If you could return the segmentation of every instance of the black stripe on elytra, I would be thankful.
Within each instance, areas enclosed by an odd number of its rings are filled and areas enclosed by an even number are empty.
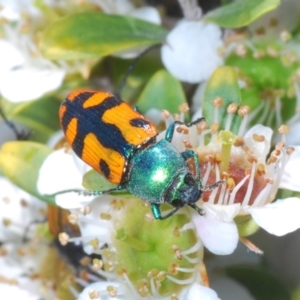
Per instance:
[[[72,146],[73,149],[78,156],[82,157],[82,153],[84,146],[84,140],[87,134],[92,133],[96,136],[99,142],[105,147],[116,151],[127,159],[136,147],[128,143],[123,136],[121,131],[116,125],[103,122],[102,118],[105,112],[108,110],[118,106],[124,102],[116,97],[109,97],[102,101],[101,103],[91,107],[83,108],[84,102],[88,100],[94,93],[84,92],[76,97],[72,102],[67,100],[63,103],[66,105],[67,109],[62,119],[62,126],[65,132],[68,125],[72,118],[77,118],[78,122],[77,133]],[[122,117],[119,115],[115,117]]]
[[[99,166],[102,173],[106,178],[108,178],[110,174],[110,170],[109,166],[105,160],[104,159],[100,159],[100,161]]]
[[[130,125],[134,127],[145,128],[145,129],[150,128],[150,125],[148,121],[142,118],[134,118],[129,121]]]

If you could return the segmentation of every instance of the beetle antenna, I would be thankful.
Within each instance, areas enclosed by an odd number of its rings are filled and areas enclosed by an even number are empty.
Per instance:
[[[222,180],[221,181],[217,181],[217,182],[211,185],[206,185],[201,187],[200,190],[203,191],[209,191],[213,190],[219,186],[221,184],[225,184],[226,182]]]
[[[122,91],[127,82],[127,79],[132,72],[139,61],[139,60],[149,52],[159,47],[161,47],[162,43],[158,44],[156,44],[151,46],[147,48],[136,57],[128,67],[126,72],[121,80],[117,89],[116,96],[120,98],[121,94]]]
[[[20,131],[19,131],[14,123],[9,120],[8,119],[3,111],[2,107],[0,105],[0,115],[7,126],[13,131],[15,135],[17,140],[27,140],[29,137],[31,133],[31,131],[26,132],[22,130]]]

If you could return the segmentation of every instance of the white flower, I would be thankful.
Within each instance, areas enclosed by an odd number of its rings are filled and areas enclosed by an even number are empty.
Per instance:
[[[116,287],[118,298],[125,299],[152,299],[152,295],[159,297],[165,294],[164,289],[160,290],[158,282],[165,281],[167,285],[175,285],[173,290],[178,291],[178,299],[191,299],[189,289],[195,289],[198,293],[211,299],[218,299],[215,293],[208,288],[204,288],[201,278],[195,270],[202,261],[203,249],[202,241],[197,236],[201,230],[194,225],[203,217],[198,215],[191,217],[191,209],[183,208],[169,220],[161,221],[154,220],[148,203],[130,195],[124,196],[107,195],[86,197],[68,193],[64,193],[56,196],[56,203],[71,210],[70,219],[74,220],[80,227],[81,237],[70,237],[65,233],[59,234],[60,241],[64,244],[71,242],[82,242],[85,252],[89,254],[95,253],[101,255],[102,260],[93,260],[93,268],[99,275],[108,279],[108,283],[98,282],[86,288],[79,299],[85,299],[88,295],[99,292],[104,297],[108,297],[109,291],[114,292]],[[43,194],[51,194],[65,190],[82,188],[80,179],[84,173],[79,171],[75,164],[72,154],[67,153],[65,149],[55,151],[48,157],[41,168],[38,183],[38,189]],[[228,217],[224,217],[221,221],[207,214],[208,223],[204,223],[202,235],[205,239],[205,244],[209,246],[211,251],[223,254],[231,253],[237,245],[238,236],[235,224],[227,222]],[[223,238],[221,245],[217,246],[220,235],[232,237],[231,239]],[[223,231],[218,234],[220,228],[222,228],[223,220],[227,221]],[[130,274],[139,273],[138,279]],[[208,231],[210,224],[214,230]],[[141,258],[147,253],[147,259]],[[186,241],[185,236],[191,236]],[[157,274],[156,269],[162,271]],[[147,263],[148,259],[151,264]]]
[[[282,136],[282,141],[278,143],[268,159],[273,131],[269,128],[262,125],[256,125],[245,133],[248,121],[249,108],[242,105],[239,109],[233,104],[227,108],[227,119],[224,131],[218,131],[218,110],[221,104],[216,100],[214,104],[216,109],[214,125],[211,129],[200,128],[202,134],[198,135],[193,127],[189,129],[189,136],[182,136],[176,135],[174,143],[178,143],[183,140],[189,140],[193,146],[195,142],[199,145],[193,149],[199,154],[203,185],[209,185],[221,179],[226,180],[226,186],[221,186],[211,192],[204,192],[203,196],[204,206],[207,213],[211,215],[209,204],[214,207],[213,212],[216,218],[229,221],[238,214],[238,216],[250,214],[257,224],[269,232],[276,235],[283,235],[300,228],[299,218],[296,213],[300,205],[300,198],[279,199],[274,202],[278,188],[285,188],[295,191],[300,191],[300,185],[297,173],[300,167],[300,146],[287,147],[284,142],[288,126],[281,126],[279,130]],[[233,114],[238,111],[239,116],[244,118],[236,136],[230,131]],[[211,134],[210,143],[205,143],[205,138],[206,134]]]
[[[26,238],[32,237],[35,228],[37,223],[45,220],[46,204],[40,201],[14,185],[7,179],[0,176],[0,242],[16,241],[20,241]]]
[[[9,4],[5,0],[1,11],[4,17],[10,18],[7,23],[3,23],[4,37],[0,42],[0,92],[4,98],[12,102],[19,102],[33,100],[38,98],[60,87],[66,73],[65,69],[42,57],[35,42],[36,38],[36,32],[43,17],[41,13],[33,5],[30,1],[20,1]]]
[[[223,63],[223,59],[218,53],[218,49],[222,46],[221,33],[220,28],[216,25],[199,21],[181,20],[176,26],[167,36],[165,43],[162,47],[161,53],[163,62],[168,71],[175,77],[184,82],[195,83],[208,79],[215,69]]]

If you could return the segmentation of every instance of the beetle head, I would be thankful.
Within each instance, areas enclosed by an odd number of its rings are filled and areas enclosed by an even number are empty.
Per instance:
[[[198,187],[198,183],[194,177],[191,173],[185,172],[186,173],[181,173],[176,177],[168,188],[165,193],[165,202],[175,207],[181,207],[193,203],[197,202],[201,196],[202,192]]]

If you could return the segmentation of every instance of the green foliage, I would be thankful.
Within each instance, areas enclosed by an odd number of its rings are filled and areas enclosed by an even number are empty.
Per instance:
[[[208,125],[212,124],[214,121],[214,107],[213,102],[216,98],[221,97],[225,103],[219,108],[219,112],[218,116],[220,124],[220,129],[224,129],[226,120],[227,110],[228,105],[234,102],[238,105],[242,104],[241,103],[241,99],[240,90],[238,83],[236,73],[233,67],[221,66],[213,73],[208,82],[204,93],[203,108],[203,114],[205,118]],[[241,119],[239,116],[235,115],[232,121],[231,131],[236,134],[240,125]]]
[[[222,27],[229,28],[237,28],[249,25],[251,23],[260,17],[264,14],[278,7],[280,3],[280,0],[238,0],[240,1],[235,1],[221,7],[210,12],[205,16],[205,20],[215,23]]]
[[[138,19],[126,16],[112,15],[90,12],[86,12],[68,16],[53,23],[43,32],[40,44],[40,48],[44,56],[50,59],[58,60],[60,59],[69,60],[84,59],[94,57],[98,58],[119,52],[143,46],[148,46],[162,42],[166,35],[167,31],[160,26]]]
[[[19,122],[28,127],[32,132],[30,136],[30,139],[41,142],[46,142],[60,127],[58,119],[58,111],[60,103],[56,98],[48,96],[34,101],[23,102],[18,104],[11,105],[6,112],[7,117],[12,120]]]
[[[248,289],[253,296],[257,300],[264,300],[268,299],[277,300],[290,300],[291,296],[287,289],[283,286],[281,282],[268,272],[257,267],[247,266],[233,266],[235,267],[230,267],[225,270],[226,275],[237,281]]]
[[[37,188],[37,184],[39,173],[40,168],[46,158],[52,151],[51,149],[44,145],[38,143],[26,141],[15,141],[13,142],[8,142],[3,145],[0,151],[0,168],[3,174],[8,178],[15,184],[24,190],[33,195],[50,204],[55,204],[54,197],[43,196],[38,193]]]
[[[186,100],[184,92],[180,82],[171,75],[165,70],[159,70],[153,75],[142,92],[137,102],[139,109],[143,112],[145,112],[152,108],[155,108],[159,110],[167,109],[173,113],[178,112],[178,106],[186,102]]]
[[[296,101],[295,96],[290,92],[294,90],[294,83],[291,79],[293,74],[299,65],[298,63],[293,63],[290,65],[285,65],[282,57],[274,57],[266,55],[260,58],[254,58],[253,51],[248,51],[247,56],[241,57],[233,54],[226,59],[226,64],[233,66],[238,69],[239,78],[246,82],[246,86],[241,89],[243,104],[249,105],[252,111],[265,99],[269,101],[271,110],[275,107],[275,100],[277,93],[281,100],[281,115],[285,121],[293,116],[295,111]]]

